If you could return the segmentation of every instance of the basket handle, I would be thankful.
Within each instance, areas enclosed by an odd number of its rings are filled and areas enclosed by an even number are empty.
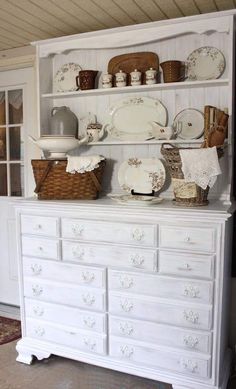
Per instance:
[[[39,193],[43,183],[45,180],[47,176],[53,165],[54,161],[53,160],[49,160],[51,161],[48,161],[47,165],[40,179],[36,185],[34,192],[37,193]]]
[[[164,142],[163,144],[162,142],[161,150],[164,150],[166,146],[170,147],[174,149],[178,149],[176,146],[170,143],[166,142]]]
[[[90,171],[88,172],[95,186],[98,191],[101,191],[102,188],[101,185],[93,171]]]

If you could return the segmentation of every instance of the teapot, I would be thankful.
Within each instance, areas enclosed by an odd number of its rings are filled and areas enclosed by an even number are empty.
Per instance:
[[[100,140],[103,136],[104,134],[104,130],[101,124],[95,122],[93,123],[89,123],[86,130],[88,137],[88,142],[96,142]]]
[[[78,120],[76,115],[71,111],[69,107],[63,106],[59,107],[55,107],[51,110],[50,127],[50,135],[54,135],[57,136],[61,135],[66,136],[73,136],[77,138],[78,136]]]
[[[154,121],[148,123],[152,126],[152,135],[158,140],[168,140],[172,138],[173,136],[177,134],[177,133],[172,126],[166,127],[162,126],[158,123]]]

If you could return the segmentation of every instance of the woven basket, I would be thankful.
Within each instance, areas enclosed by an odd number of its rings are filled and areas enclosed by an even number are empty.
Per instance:
[[[190,206],[202,206],[208,204],[207,196],[208,198],[209,186],[205,190],[200,187],[194,183],[186,183],[184,180],[184,176],[182,170],[182,166],[180,154],[178,148],[169,143],[163,143],[161,148],[161,152],[165,159],[169,170],[171,175],[172,182],[176,204],[181,205]]]
[[[161,63],[160,65],[163,71],[163,75],[164,81],[165,83],[174,82],[178,82],[182,80],[182,65],[181,61],[173,60],[169,60],[171,61],[166,61]]]
[[[70,200],[77,199],[92,200],[98,198],[99,191],[101,191],[101,181],[105,165],[105,161],[101,161],[98,167],[92,171],[88,172],[71,174],[66,172],[67,160],[31,160],[36,185],[35,192],[38,196],[38,199],[51,200],[59,200],[66,199]]]

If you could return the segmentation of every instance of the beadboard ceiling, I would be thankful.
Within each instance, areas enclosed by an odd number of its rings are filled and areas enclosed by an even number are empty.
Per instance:
[[[226,10],[236,8],[236,0],[0,0],[0,50],[4,50],[28,45],[32,41],[97,30],[160,20]]]

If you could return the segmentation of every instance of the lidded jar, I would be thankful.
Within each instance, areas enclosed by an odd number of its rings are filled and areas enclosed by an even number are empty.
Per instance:
[[[141,85],[141,79],[142,73],[136,69],[133,69],[135,70],[130,73],[130,82],[132,86]]]
[[[155,84],[157,81],[157,70],[156,70],[152,68],[148,69],[145,73],[146,77],[146,84],[148,85]]]
[[[121,70],[118,70],[120,71],[115,74],[115,83],[117,87],[122,87],[126,86],[127,82],[127,74]]]
[[[51,110],[50,125],[50,134],[52,135],[73,136],[78,137],[78,120],[76,115],[71,111],[69,107],[63,106],[59,107],[55,107]]]

